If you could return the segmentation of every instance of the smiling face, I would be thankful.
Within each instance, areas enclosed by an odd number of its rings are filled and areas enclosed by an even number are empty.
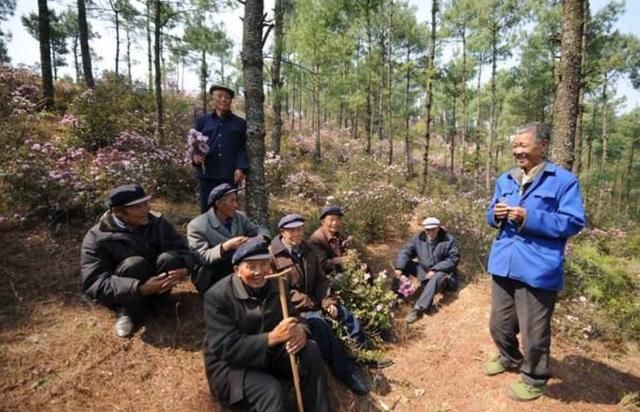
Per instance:
[[[114,208],[114,212],[116,216],[120,219],[128,226],[133,228],[137,228],[146,225],[149,221],[150,203],[148,200],[141,203],[134,205],[130,206],[120,207]]]
[[[254,289],[258,289],[264,286],[268,281],[265,276],[272,274],[271,259],[261,259],[259,260],[246,260],[235,266],[234,269],[236,274],[242,281],[245,285]]]
[[[217,215],[223,219],[227,219],[230,218],[234,215],[235,211],[239,209],[239,205],[237,192],[234,192],[227,195],[216,201],[216,206],[215,210]]]
[[[424,229],[428,239],[431,241],[432,241],[437,237],[439,229],[439,227],[434,227],[436,228],[426,228]]]
[[[342,217],[338,215],[327,215],[322,219],[321,224],[324,229],[330,234],[334,236],[341,230],[342,226]]]
[[[544,160],[545,157],[546,141],[542,140],[537,140],[532,132],[529,131],[516,135],[512,145],[513,153],[517,165],[527,173],[534,167]]]
[[[216,113],[220,114],[224,114],[230,111],[232,99],[231,94],[225,90],[219,89],[214,91],[212,96],[214,109],[215,109]]]

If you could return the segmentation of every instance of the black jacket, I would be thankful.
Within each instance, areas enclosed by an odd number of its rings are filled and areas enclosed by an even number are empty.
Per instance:
[[[204,301],[205,336],[203,349],[206,373],[211,392],[216,394],[220,401],[226,404],[233,404],[243,399],[243,381],[246,368],[251,368],[267,370],[276,352],[282,349],[282,344],[273,348],[268,347],[267,334],[276,327],[283,318],[276,279],[268,281],[263,298],[252,297],[247,291],[241,279],[233,273],[216,283],[205,293]],[[296,316],[297,312],[288,301],[289,316]]]
[[[119,264],[127,258],[134,256],[141,256],[154,264],[159,255],[168,251],[178,252],[184,260],[185,266],[190,272],[194,264],[194,259],[190,253],[185,238],[177,233],[172,225],[158,213],[153,212],[149,214],[149,223],[138,232],[134,233],[126,229],[121,228],[114,223],[110,212],[106,212],[100,219],[98,223],[88,231],[83,240],[81,248],[81,268],[82,286],[85,293],[100,302],[107,305],[122,305],[134,302],[140,298],[138,291],[138,280],[132,278],[113,276],[114,272]]]

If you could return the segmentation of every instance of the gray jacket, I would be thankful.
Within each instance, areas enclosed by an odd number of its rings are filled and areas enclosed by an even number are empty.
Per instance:
[[[251,222],[243,212],[236,211],[232,218],[231,229],[229,231],[210,208],[208,211],[196,217],[187,226],[187,236],[189,247],[201,266],[197,272],[193,281],[198,291],[202,294],[218,280],[232,272],[231,258],[234,251],[221,252],[221,244],[230,239],[237,236],[243,236],[254,237],[260,235],[269,241],[270,235],[268,229]]]

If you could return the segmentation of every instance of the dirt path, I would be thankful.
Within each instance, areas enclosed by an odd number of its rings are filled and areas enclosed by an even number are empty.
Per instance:
[[[177,315],[167,319],[149,319],[131,340],[120,340],[111,333],[113,315],[83,298],[78,286],[77,249],[83,229],[55,241],[44,231],[0,231],[1,284],[0,289],[0,411],[215,411],[220,410],[209,398],[200,346],[203,326],[200,300],[188,284],[173,293],[178,305]],[[375,390],[368,398],[357,398],[332,381],[332,399],[337,411],[589,411],[614,410],[625,392],[640,391],[640,355],[636,352],[608,355],[602,344],[586,343],[580,348],[555,338],[553,349],[553,369],[555,376],[550,383],[547,397],[530,404],[515,403],[506,397],[504,390],[515,374],[486,378],[480,373],[480,363],[494,352],[488,331],[489,296],[488,279],[481,278],[464,286],[457,295],[448,298],[436,315],[424,318],[409,328],[399,326],[400,342],[388,347],[388,356],[396,360],[394,367],[370,373]],[[380,261],[388,261],[395,246],[372,249]],[[402,319],[405,308],[397,315]]]

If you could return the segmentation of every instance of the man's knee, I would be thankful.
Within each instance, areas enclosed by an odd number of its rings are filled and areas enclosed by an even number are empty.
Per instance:
[[[161,272],[184,268],[185,266],[184,260],[177,251],[167,251],[160,254],[156,260],[156,266],[159,272]]]
[[[153,264],[145,258],[141,256],[131,256],[119,263],[114,273],[116,276],[123,277],[127,277],[139,279],[145,279],[154,275],[155,270]]]
[[[284,387],[280,381],[274,377],[268,375],[254,376],[248,373],[245,377],[244,387],[245,391],[245,400],[250,406],[250,410],[254,410],[262,412],[278,412],[287,410],[288,399],[288,395]]]

